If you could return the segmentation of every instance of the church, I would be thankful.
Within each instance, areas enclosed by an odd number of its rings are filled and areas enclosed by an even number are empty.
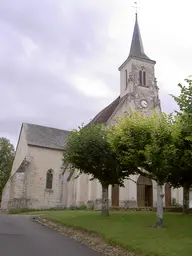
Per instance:
[[[102,192],[101,185],[98,180],[90,181],[89,175],[82,175],[77,178],[77,171],[70,172],[62,162],[64,146],[66,142],[69,131],[32,124],[27,123],[23,123],[21,128],[10,178],[4,188],[2,197],[1,208],[6,209],[28,208],[35,209],[62,208],[67,208],[79,206],[86,206],[92,209],[100,209]],[[155,76],[155,61],[151,59],[145,54],[139,27],[137,14],[136,14],[132,40],[129,54],[127,58],[118,69],[120,74],[120,95],[109,105],[100,112],[92,119],[91,123],[104,123],[109,127],[117,117],[121,117],[126,113],[130,111],[139,110],[147,114],[151,114],[154,108],[157,112],[161,112],[161,108],[156,77]],[[113,186],[109,188],[109,202],[112,207],[134,208],[139,207],[155,207],[156,203],[157,187],[156,182],[142,176],[135,175],[129,180],[125,180],[124,187]],[[164,189],[165,195],[163,204],[167,207],[174,205],[182,205],[183,192],[182,189],[172,189],[169,184],[165,184]]]

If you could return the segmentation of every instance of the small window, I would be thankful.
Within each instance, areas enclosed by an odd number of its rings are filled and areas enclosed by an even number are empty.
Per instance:
[[[143,85],[146,86],[146,73],[147,72],[143,71]]]
[[[139,84],[142,85],[142,71],[140,69],[139,74]]]
[[[46,178],[46,189],[52,189],[53,177],[53,169],[52,171],[51,169],[47,171]]]
[[[125,69],[125,91],[127,88],[128,78],[127,73],[127,69]]]

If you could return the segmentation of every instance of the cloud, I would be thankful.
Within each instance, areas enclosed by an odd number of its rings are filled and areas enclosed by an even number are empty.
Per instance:
[[[66,129],[71,129],[83,122],[88,122],[98,112],[113,100],[119,93],[119,75],[118,68],[127,57],[134,24],[133,5],[131,0],[108,1],[96,0],[64,0],[16,0],[2,0],[0,4],[0,87],[1,96],[0,107],[0,136],[5,136],[9,138],[16,144],[20,127],[22,122],[31,122]],[[147,55],[157,61],[156,74],[159,84],[163,109],[167,112],[172,111],[176,106],[173,100],[170,100],[169,93],[178,93],[177,83],[190,74],[190,64],[192,57],[191,45],[192,39],[187,24],[191,24],[190,8],[184,7],[191,4],[188,0],[184,0],[182,6],[172,0],[168,4],[165,0],[158,2],[150,0],[144,0],[139,7],[139,21],[145,48]],[[174,12],[169,10],[174,6]]]
[[[79,90],[69,81],[69,77],[76,77],[76,73],[81,63],[81,59],[88,59],[103,50],[98,36],[101,32],[99,28],[103,21],[96,10],[87,9],[87,5],[83,6],[65,1],[64,5],[62,1],[5,1],[1,3],[0,14],[0,25],[1,31],[0,40],[1,44],[0,55],[1,96],[0,125],[0,137],[4,134],[14,137],[14,144],[16,139],[21,122],[31,122],[69,129],[76,127],[80,122],[87,121],[93,116],[98,106],[97,99],[92,95],[92,99]]]

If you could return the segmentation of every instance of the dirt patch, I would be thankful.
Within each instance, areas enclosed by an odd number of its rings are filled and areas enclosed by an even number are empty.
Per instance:
[[[110,256],[136,256],[136,254],[126,251],[128,250],[123,249],[120,247],[111,245],[107,243],[98,235],[94,233],[70,227],[67,227],[53,221],[46,219],[48,218],[37,216],[39,217],[33,217],[33,221],[34,221],[42,225],[50,228],[57,231],[61,234],[66,235],[76,241],[86,245],[94,250],[103,254],[103,255]]]

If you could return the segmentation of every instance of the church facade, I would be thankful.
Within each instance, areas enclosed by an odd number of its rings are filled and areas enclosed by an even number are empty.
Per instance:
[[[42,209],[51,208],[67,208],[76,206],[85,205],[91,208],[100,209],[102,192],[101,185],[98,180],[90,181],[89,175],[82,175],[76,179],[77,172],[71,173],[62,162],[64,146],[69,132],[67,131],[42,126],[24,123],[22,125],[10,178],[7,183],[3,191],[1,206],[3,209],[22,208]],[[121,117],[128,112],[138,110],[150,115],[154,109],[160,113],[161,109],[157,83],[155,76],[155,61],[151,59],[145,54],[138,23],[137,14],[136,15],[135,23],[130,50],[128,57],[119,68],[120,76],[120,95],[109,105],[95,116],[91,122],[94,123],[104,123],[109,127],[117,117]],[[109,188],[109,201],[111,206],[128,208],[131,207],[149,207],[156,206],[157,187],[156,182],[142,176],[132,175],[129,180],[125,180],[125,187],[114,186]],[[173,189],[166,183],[164,187],[165,194],[164,201],[164,205],[168,207],[177,204],[182,205],[183,192],[182,189]]]

